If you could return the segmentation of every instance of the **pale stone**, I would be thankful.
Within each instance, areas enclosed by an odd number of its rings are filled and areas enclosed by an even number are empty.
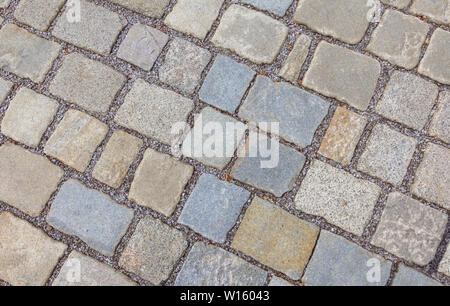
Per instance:
[[[395,288],[397,286],[406,287],[428,287],[441,286],[441,284],[434,280],[417,271],[402,264],[401,264],[398,271],[393,280],[392,284]]]
[[[393,6],[401,9],[405,8],[410,4],[411,0],[382,0],[380,1],[386,4],[391,5]]]
[[[277,277],[273,277],[268,285],[269,286],[278,287],[293,286],[292,284],[281,278]]]
[[[46,31],[56,16],[63,5],[65,0],[27,0],[25,1],[21,1],[14,12],[14,16],[18,21],[35,28],[41,31]]]
[[[13,85],[11,82],[0,78],[0,106],[2,105],[7,96],[11,89]]]
[[[428,17],[430,20],[441,24],[448,25],[450,24],[450,0],[414,0],[413,4],[410,9],[410,13],[411,12],[418,15],[422,15]]]
[[[11,0],[0,0],[0,8],[4,8],[8,7],[8,4],[9,6]]]
[[[438,108],[435,114],[431,123],[429,131],[430,135],[435,136],[439,138],[448,143],[450,143],[450,91],[442,91],[439,97]]]
[[[285,62],[278,75],[285,79],[292,82],[296,82],[299,77],[301,69],[307,57],[311,43],[311,38],[305,35],[301,35],[296,41],[292,50]]]
[[[293,1],[294,0],[243,0],[240,2],[252,5],[262,10],[266,10],[270,12],[279,16],[283,16],[287,13],[286,12],[291,5]]]
[[[124,7],[150,17],[157,18],[161,18],[165,12],[165,8],[170,4],[170,0],[138,0],[139,1],[133,0],[111,0],[111,2],[118,4]]]
[[[450,248],[447,248],[447,250],[444,256],[441,261],[440,265],[439,266],[439,272],[446,274],[448,276],[450,276]]]
[[[450,85],[450,69],[447,67],[450,67],[450,48],[447,47],[450,45],[450,32],[446,31],[442,29],[438,28],[434,33],[431,39],[430,43],[424,56],[418,68],[418,72],[435,80],[444,84]]]

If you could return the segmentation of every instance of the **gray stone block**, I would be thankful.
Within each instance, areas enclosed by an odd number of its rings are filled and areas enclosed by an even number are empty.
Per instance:
[[[392,284],[393,286],[410,287],[423,287],[438,286],[442,286],[441,284],[434,280],[415,270],[400,264],[399,270],[395,276]]]
[[[241,2],[252,5],[260,9],[265,10],[280,16],[284,16],[285,15],[288,8],[289,8],[293,1],[291,0],[244,0]]]

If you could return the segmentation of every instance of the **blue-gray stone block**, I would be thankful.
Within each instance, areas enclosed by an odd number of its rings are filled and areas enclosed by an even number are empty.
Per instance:
[[[419,272],[403,265],[400,265],[399,271],[395,276],[392,285],[397,286],[411,287],[418,286],[422,287],[425,286],[442,286],[441,284]]]
[[[78,182],[74,180],[68,180],[61,188],[52,205],[47,219],[49,224],[55,228],[67,234],[77,236],[87,243],[92,248],[108,256],[112,256],[118,243],[125,233],[133,218],[134,212],[130,209],[119,205],[107,196],[97,191],[89,189]]]
[[[222,55],[218,55],[208,75],[207,76],[199,94],[200,99],[209,104],[229,112],[234,113],[246,91],[255,74],[255,72],[248,67]]]
[[[285,15],[287,10],[291,4],[292,4],[293,0],[242,0],[243,3],[249,4],[263,10],[266,10],[280,16],[284,16]]]
[[[195,188],[187,201],[178,222],[185,225],[206,237],[217,242],[225,242],[227,234],[232,228],[236,222],[245,202],[249,199],[250,193],[244,189],[224,181],[219,180],[218,178],[212,175],[207,174],[201,176]]]

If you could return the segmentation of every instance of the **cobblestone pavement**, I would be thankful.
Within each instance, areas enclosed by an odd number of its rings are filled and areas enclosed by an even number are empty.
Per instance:
[[[449,219],[450,199],[450,0],[349,0],[154,0],[150,1],[118,0],[0,0],[0,245],[0,285],[450,285]],[[170,145],[176,137],[170,130],[178,121],[199,127],[205,122],[233,123],[244,128],[237,136],[243,146],[232,146],[233,157],[175,157]],[[260,168],[261,156],[251,157],[245,154],[254,144],[244,123],[279,122],[278,133],[259,125],[256,132],[279,140],[279,161],[275,168]],[[188,142],[183,143],[183,153],[191,147]],[[203,123],[196,119],[202,113]]]

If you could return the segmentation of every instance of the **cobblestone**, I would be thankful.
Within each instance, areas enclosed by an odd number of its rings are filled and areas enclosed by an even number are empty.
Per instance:
[[[144,15],[155,18],[160,18],[163,16],[165,9],[169,4],[171,0],[158,0],[146,1],[124,0],[109,0],[114,3],[115,3]]]
[[[6,97],[10,91],[13,85],[11,82],[1,79],[0,80],[0,107],[4,101]]]
[[[429,129],[430,134],[439,138],[448,143],[450,143],[450,91],[442,91],[439,96],[439,102],[437,112],[435,113]]]
[[[450,6],[448,0],[415,0],[410,8],[410,12],[422,16],[426,16],[431,20],[438,23],[446,25],[450,25]]]
[[[14,14],[15,18],[20,22],[24,23],[41,31],[46,31],[49,27],[51,23],[54,19],[64,3],[64,0],[30,0],[26,1],[21,1],[18,6]]]
[[[440,286],[440,284],[435,281],[416,271],[401,264],[399,270],[393,281],[393,286],[412,287],[421,287]]]
[[[311,43],[311,38],[305,35],[301,35],[296,41],[292,50],[279,73],[280,76],[289,81],[294,82],[299,78],[300,72],[303,65],[307,57]]]
[[[243,3],[249,4],[263,10],[266,10],[272,13],[280,16],[284,16],[285,15],[288,8],[289,8],[293,1],[291,0],[242,0]]]
[[[448,46],[450,42],[450,32],[445,31],[441,29],[437,29],[434,33],[431,39],[430,43],[424,56],[419,66],[418,71],[422,74],[438,81],[445,84],[450,85],[450,73],[448,68],[450,64],[450,50],[445,46]]]

